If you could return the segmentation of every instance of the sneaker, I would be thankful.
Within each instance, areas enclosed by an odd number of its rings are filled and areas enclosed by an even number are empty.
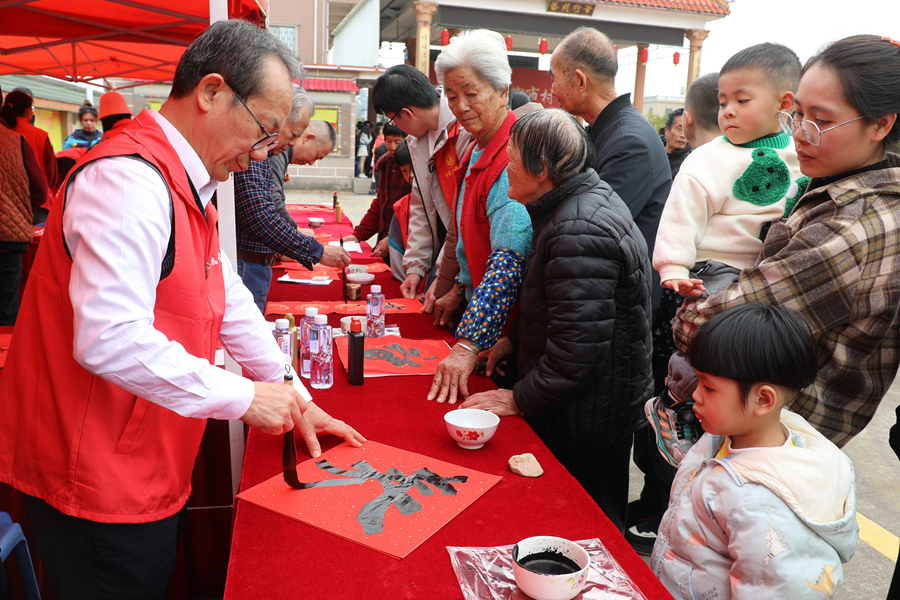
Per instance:
[[[653,549],[657,536],[657,532],[661,522],[661,518],[657,518],[652,520],[640,523],[627,529],[624,534],[625,538],[635,551],[639,554],[648,556],[652,554]]]
[[[693,400],[687,401],[675,401],[665,389],[657,398],[652,398],[645,404],[644,411],[650,425],[656,434],[657,446],[664,459],[673,467],[677,467],[687,452],[699,439],[703,432],[702,426],[693,411]]]

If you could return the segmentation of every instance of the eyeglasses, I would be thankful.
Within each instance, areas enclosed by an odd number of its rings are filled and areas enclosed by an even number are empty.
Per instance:
[[[807,142],[814,146],[819,146],[821,143],[821,135],[826,132],[847,124],[865,118],[861,116],[822,130],[813,122],[805,119],[798,121],[793,118],[793,115],[783,111],[778,113],[778,119],[781,127],[784,132],[791,135],[799,128]]]
[[[278,133],[269,133],[243,100],[234,87],[234,86],[227,82],[225,82],[231,89],[235,96],[246,109],[257,124],[265,136],[255,143],[252,147],[253,150],[263,149],[270,150],[274,148],[277,144]]]
[[[401,107],[394,115],[394,116],[387,119],[386,124],[390,124],[394,126],[397,126],[394,120],[402,116],[402,110],[407,107]]]

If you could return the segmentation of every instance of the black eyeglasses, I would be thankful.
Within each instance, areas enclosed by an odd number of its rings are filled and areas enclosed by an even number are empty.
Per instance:
[[[243,100],[234,87],[234,86],[227,82],[225,82],[231,89],[235,96],[246,109],[257,124],[265,136],[253,145],[252,149],[256,150],[265,148],[267,151],[273,149],[277,144],[278,133],[269,133]]]

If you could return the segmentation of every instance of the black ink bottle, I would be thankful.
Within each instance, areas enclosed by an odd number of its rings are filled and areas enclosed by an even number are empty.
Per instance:
[[[356,318],[352,318],[349,332],[348,333],[348,382],[352,385],[363,385],[364,371],[363,366],[365,347],[365,334],[362,332],[360,320]]]

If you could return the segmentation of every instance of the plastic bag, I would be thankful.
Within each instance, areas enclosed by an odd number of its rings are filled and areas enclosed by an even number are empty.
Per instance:
[[[528,596],[516,586],[513,569],[512,545],[496,547],[447,547],[453,568],[464,596],[465,600],[529,600]],[[588,572],[588,580],[583,590],[574,600],[647,600],[625,572],[609,554],[599,539],[576,541],[587,551],[591,559],[591,567]]]

